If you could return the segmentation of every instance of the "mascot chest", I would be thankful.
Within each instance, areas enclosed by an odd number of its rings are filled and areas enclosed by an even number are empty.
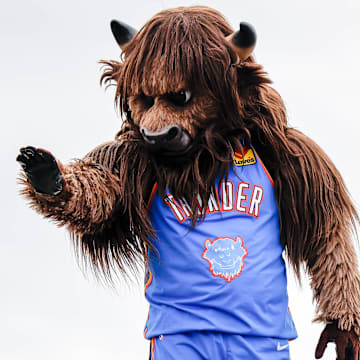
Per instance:
[[[234,161],[235,166],[231,168],[227,179],[217,180],[204,215],[200,198],[198,200],[198,221],[195,227],[191,228],[192,211],[190,206],[185,199],[176,199],[169,191],[163,200],[158,193],[155,184],[149,204],[149,216],[157,238],[151,239],[160,256],[161,266],[180,267],[194,266],[200,261],[204,266],[210,266],[214,276],[224,276],[225,280],[229,282],[230,277],[241,273],[246,256],[250,267],[264,262],[263,255],[275,258],[281,257],[282,250],[279,233],[279,218],[272,181],[258,156],[251,149],[251,156],[246,158],[246,152],[242,158],[235,154]],[[173,265],[178,261],[179,265]]]

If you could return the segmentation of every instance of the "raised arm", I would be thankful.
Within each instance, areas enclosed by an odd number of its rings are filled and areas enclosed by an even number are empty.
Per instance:
[[[133,270],[135,265],[146,257],[145,246],[148,242],[148,237],[152,235],[152,228],[147,216],[146,207],[146,195],[149,171],[137,168],[138,158],[141,154],[129,143],[117,140],[102,145],[90,152],[81,160],[77,160],[67,165],[63,165],[58,161],[47,151],[31,147],[23,148],[17,159],[23,167],[23,171],[20,177],[22,188],[21,192],[30,201],[30,205],[37,211],[46,217],[53,219],[57,224],[66,226],[70,232],[74,240],[77,251],[95,271],[111,279],[111,272],[117,268],[121,271]]]
[[[21,149],[17,160],[21,163],[23,170],[20,181],[23,186],[21,193],[29,199],[32,207],[45,216],[51,218],[60,225],[66,225],[71,232],[78,234],[100,231],[119,203],[121,189],[119,175],[114,171],[95,161],[89,156],[67,165],[62,164],[54,158],[52,154],[45,150],[28,146]]]

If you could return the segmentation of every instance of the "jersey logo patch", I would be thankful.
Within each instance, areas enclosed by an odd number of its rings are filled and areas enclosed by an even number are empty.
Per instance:
[[[202,258],[208,261],[210,265],[209,269],[213,276],[223,278],[229,283],[236,277],[240,276],[244,266],[244,258],[248,255],[248,251],[244,246],[242,238],[238,235],[235,240],[229,237],[222,237],[216,238],[213,242],[209,239],[205,240],[205,249],[202,254]]]
[[[240,150],[237,150],[234,155],[233,161],[236,166],[240,166],[251,165],[256,163],[256,158],[252,149],[247,146],[244,146],[243,149],[243,155]]]

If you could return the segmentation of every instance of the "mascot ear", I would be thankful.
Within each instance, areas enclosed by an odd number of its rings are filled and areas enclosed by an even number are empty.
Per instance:
[[[136,34],[137,30],[136,30],[130,26],[122,22],[116,20],[112,20],[110,24],[113,35],[120,48],[124,45],[131,41],[131,40],[134,36]]]
[[[210,240],[208,238],[205,243],[205,245],[206,249],[210,249],[212,245]]]
[[[239,30],[228,36],[226,38],[233,46],[237,54],[241,60],[247,59],[251,54],[255,46],[256,42],[256,33],[254,27],[248,23],[244,22],[240,22]]]

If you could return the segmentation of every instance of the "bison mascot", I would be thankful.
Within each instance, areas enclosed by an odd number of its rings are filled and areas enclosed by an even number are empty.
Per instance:
[[[66,165],[59,162],[46,150],[29,146],[21,149],[17,159],[22,166],[22,192],[37,211],[60,225],[65,225],[71,233],[77,250],[99,274],[111,279],[113,272],[133,271],[143,264],[145,269],[145,294],[150,306],[144,334],[151,344],[151,359],[164,360],[231,359],[272,360],[289,359],[289,340],[298,337],[288,307],[285,264],[282,255],[284,249],[298,277],[303,266],[310,276],[319,320],[326,324],[316,350],[316,358],[321,358],[328,342],[336,342],[338,360],[359,359],[360,297],[360,280],[354,246],[351,239],[358,217],[339,172],[321,148],[299,131],[289,126],[281,96],[269,85],[271,81],[251,54],[255,44],[255,31],[245,22],[235,33],[221,14],[207,7],[194,6],[165,10],[154,16],[138,32],[128,25],[114,20],[110,23],[113,34],[122,51],[121,61],[102,61],[105,66],[101,81],[106,84],[116,83],[116,101],[125,119],[114,141],[98,146],[83,158]]]

